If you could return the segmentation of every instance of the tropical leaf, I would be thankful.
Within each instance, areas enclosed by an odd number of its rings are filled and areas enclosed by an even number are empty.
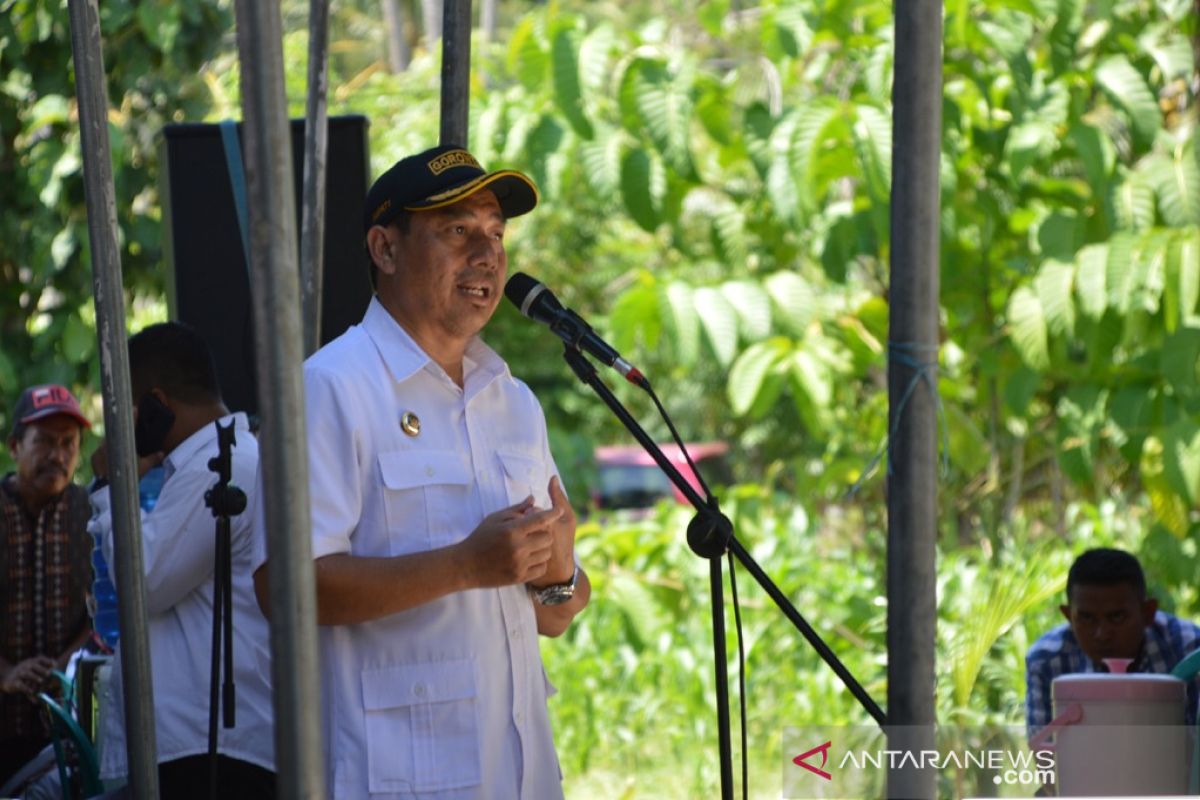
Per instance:
[[[584,91],[591,95],[602,95],[606,90],[612,77],[611,68],[611,57],[617,46],[617,38],[612,26],[602,23],[587,33],[579,47],[579,79]]]
[[[1130,230],[1141,230],[1151,227],[1155,221],[1154,189],[1142,173],[1133,173],[1114,188],[1112,200],[1116,218],[1116,224],[1119,229]]]
[[[790,153],[791,149],[791,142],[796,125],[796,116],[789,116],[776,126],[770,137],[770,147],[771,157],[765,179],[767,195],[771,202],[772,211],[782,224],[791,224],[798,221],[800,208],[800,191],[793,173]]]
[[[796,186],[799,203],[803,208],[810,209],[817,204],[816,165],[821,149],[825,147],[835,123],[839,121],[842,108],[835,102],[814,102],[799,109],[795,114],[795,122],[788,150],[792,179]]]
[[[536,20],[532,17],[526,17],[514,29],[510,36],[507,52],[507,64],[509,72],[515,75],[530,92],[540,90],[544,85],[550,63],[548,54],[536,29]]]
[[[584,168],[583,177],[600,198],[615,198],[621,190],[621,136],[603,133],[589,141],[579,142],[579,155]]]
[[[642,271],[637,274],[635,280],[614,300],[609,313],[609,334],[618,350],[629,352],[643,344],[648,351],[657,349],[662,334],[664,310],[660,309],[660,293],[658,283],[650,273]]]
[[[1043,605],[1064,589],[1065,579],[1052,560],[1032,554],[1023,563],[1021,569],[990,568],[981,573],[970,594],[975,600],[963,616],[965,623],[951,641],[951,672],[955,704],[961,708],[967,707],[985,661],[998,641],[1033,610]]]
[[[1193,508],[1200,502],[1200,426],[1190,420],[1181,420],[1166,430],[1163,435],[1163,461],[1164,473],[1171,487]]]
[[[1144,145],[1150,144],[1162,126],[1162,116],[1156,100],[1145,79],[1124,55],[1113,55],[1102,61],[1096,69],[1096,79],[1114,104],[1125,111],[1129,118],[1136,137]]]
[[[620,178],[621,194],[626,209],[630,216],[640,227],[649,232],[654,232],[661,222],[661,202],[665,187],[665,179],[661,167],[647,150],[640,148],[631,148],[622,158],[620,168]]]
[[[1154,390],[1152,386],[1139,384],[1124,387],[1113,394],[1110,404],[1111,434],[1115,445],[1120,448],[1130,462],[1136,463],[1141,455],[1145,438],[1150,434],[1154,423]]]
[[[712,216],[712,236],[715,252],[722,263],[731,271],[738,272],[746,268],[750,246],[749,238],[746,229],[746,216],[738,205],[728,200],[717,207]]]
[[[735,415],[742,416],[750,412],[764,388],[768,374],[786,354],[790,346],[788,340],[778,338],[753,344],[740,354],[731,368],[727,384],[727,391],[731,409]]]
[[[766,290],[780,312],[780,319],[794,331],[802,333],[816,314],[816,296],[812,288],[799,274],[789,271],[780,271],[769,276],[764,283]]]
[[[1184,398],[1196,395],[1200,387],[1197,378],[1197,367],[1200,362],[1200,329],[1192,328],[1182,328],[1166,338],[1160,352],[1160,370],[1163,377],[1174,390],[1177,395]]]
[[[1095,126],[1084,122],[1077,122],[1071,126],[1068,137],[1081,161],[1089,183],[1096,197],[1103,198],[1107,193],[1107,189],[1116,161],[1116,151],[1109,137]]]
[[[695,310],[720,365],[726,368],[731,364],[737,352],[738,336],[738,319],[735,310],[718,289],[711,287],[696,288],[694,295]]]
[[[1163,82],[1167,82],[1180,78],[1187,79],[1194,69],[1193,52],[1192,47],[1186,36],[1173,26],[1169,27],[1156,25],[1145,30],[1139,38],[1140,47],[1153,58],[1161,73]]]
[[[1149,499],[1151,510],[1156,520],[1177,537],[1182,538],[1187,535],[1190,524],[1188,517],[1188,505],[1166,474],[1165,457],[1166,448],[1162,438],[1152,435],[1145,438],[1139,463],[1141,482]]]
[[[1061,337],[1073,335],[1075,326],[1075,308],[1072,298],[1072,289],[1076,267],[1071,263],[1049,260],[1043,264],[1034,281],[1034,290],[1044,313],[1048,335]]]
[[[833,395],[833,383],[831,371],[827,365],[802,345],[793,351],[790,357],[789,375],[795,392],[795,399],[798,411],[808,427],[814,431],[821,431],[828,421]]]
[[[1080,312],[1093,319],[1099,319],[1103,314],[1108,304],[1106,287],[1108,252],[1107,244],[1098,244],[1082,248],[1075,259],[1077,265],[1075,286],[1079,301]]]
[[[634,122],[633,133],[648,135],[656,150],[675,172],[688,179],[696,177],[688,139],[693,108],[690,93],[694,77],[691,65],[686,59],[679,61],[674,71],[659,59],[639,58],[630,64],[622,80],[620,97],[627,127]]]
[[[1049,365],[1049,355],[1047,339],[1047,323],[1045,313],[1036,294],[1028,286],[1021,286],[1014,291],[1010,299],[1007,312],[1009,337],[1017,351],[1028,366],[1035,370],[1046,370]]]
[[[890,224],[889,211],[890,205],[892,152],[891,119],[880,110],[872,106],[860,104],[856,108],[856,119],[853,129],[855,147],[864,184],[871,203],[870,211],[875,230],[877,242],[888,242],[890,237]]]
[[[576,133],[585,140],[592,138],[594,134],[593,127],[584,109],[583,95],[580,80],[578,45],[578,34],[572,27],[562,26],[554,33],[551,47],[552,63],[552,74],[555,99],[559,108]]]
[[[1108,243],[1105,271],[1105,283],[1108,293],[1108,306],[1122,314],[1127,313],[1132,306],[1134,294],[1141,288],[1139,284],[1140,273],[1135,260],[1137,236],[1122,233],[1115,236]]]
[[[1180,323],[1195,327],[1200,327],[1200,321],[1197,317],[1197,305],[1200,300],[1200,226],[1181,232],[1176,236],[1175,245],[1178,249],[1176,260],[1179,266],[1179,289]]]
[[[1074,65],[1076,48],[1079,37],[1079,31],[1082,22],[1081,15],[1083,4],[1081,0],[1058,0],[1054,24],[1050,31],[1051,61],[1054,74],[1059,75]]]
[[[772,317],[770,297],[760,285],[747,281],[739,280],[727,282],[721,286],[722,291],[735,311],[744,337],[752,342],[765,338],[770,334]]]
[[[1098,434],[1106,420],[1107,393],[1099,386],[1085,385],[1072,387],[1060,398],[1056,408],[1057,424],[1058,459],[1065,473],[1079,484],[1088,485],[1095,480],[1095,463],[1098,447]]]
[[[687,365],[693,364],[698,360],[700,336],[700,321],[697,314],[693,287],[681,281],[673,281],[666,288],[667,308],[670,312],[675,334],[675,343],[678,349],[679,359],[682,364]]]
[[[1050,124],[1039,119],[1032,119],[1015,126],[1009,134],[1006,144],[1006,158],[1011,176],[1015,180],[1020,181],[1026,170],[1033,164],[1053,151],[1058,141],[1055,128]]]
[[[703,128],[714,141],[723,146],[732,146],[740,134],[735,117],[737,110],[723,83],[706,76],[698,76],[697,85],[699,96],[696,102],[695,113]]]
[[[1164,220],[1168,226],[1183,227],[1200,223],[1200,168],[1192,150],[1195,146],[1195,139],[1191,138],[1186,142],[1177,144],[1170,153],[1157,152],[1145,158],[1143,164],[1147,181],[1153,188],[1158,200],[1158,205]]]

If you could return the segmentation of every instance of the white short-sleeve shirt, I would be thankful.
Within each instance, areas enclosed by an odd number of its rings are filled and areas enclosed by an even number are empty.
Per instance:
[[[548,481],[556,473],[540,405],[527,386],[513,378],[498,355],[476,338],[467,349],[463,388],[458,387],[418,346],[375,299],[362,321],[308,360],[305,370],[313,555],[397,556],[453,545],[468,536],[485,515],[533,496],[538,507],[549,508]],[[542,668],[533,605],[524,585],[459,592],[397,614],[361,624],[321,627],[320,642],[328,785],[331,797],[544,799],[562,797],[561,779],[545,702],[552,691]],[[259,546],[265,551],[265,531],[260,531]]]

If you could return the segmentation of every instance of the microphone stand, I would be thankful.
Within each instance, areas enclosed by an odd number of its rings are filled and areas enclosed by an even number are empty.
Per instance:
[[[733,800],[732,750],[730,737],[729,700],[724,615],[722,557],[728,552],[732,553],[879,725],[886,726],[886,716],[861,685],[774,583],[737,539],[731,521],[720,511],[715,497],[704,500],[668,459],[658,446],[598,376],[595,368],[579,350],[568,345],[564,346],[564,359],[583,383],[594,390],[696,510],[696,515],[688,525],[687,542],[693,552],[710,562],[710,585],[713,607],[712,620],[722,794],[723,800]]]
[[[205,494],[205,504],[211,509],[216,522],[213,594],[213,622],[208,751],[210,766],[209,797],[217,800],[218,770],[217,733],[218,683],[221,670],[222,632],[224,636],[223,722],[225,728],[233,728],[235,724],[235,688],[233,674],[233,658],[231,536],[231,517],[239,515],[246,509],[247,501],[245,493],[231,481],[231,447],[235,445],[235,424],[232,420],[225,428],[215,421],[218,437],[218,455],[208,461],[209,470],[218,474],[218,481]]]

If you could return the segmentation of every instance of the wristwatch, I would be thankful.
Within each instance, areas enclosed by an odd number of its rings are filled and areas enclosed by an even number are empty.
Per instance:
[[[531,588],[532,595],[539,604],[546,606],[552,606],[562,604],[570,600],[574,595],[578,573],[578,566],[575,566],[572,576],[567,583],[555,584],[540,588]]]

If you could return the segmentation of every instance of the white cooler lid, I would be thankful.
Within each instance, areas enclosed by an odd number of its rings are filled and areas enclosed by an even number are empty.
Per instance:
[[[1145,700],[1183,703],[1186,695],[1186,683],[1172,675],[1135,673],[1131,674],[1083,673],[1058,676],[1052,683],[1052,696],[1056,702],[1067,701],[1107,700],[1112,701]]]

